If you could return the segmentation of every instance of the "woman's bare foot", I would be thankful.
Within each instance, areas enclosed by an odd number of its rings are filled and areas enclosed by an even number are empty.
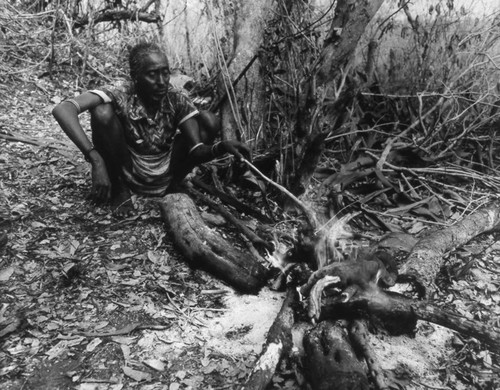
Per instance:
[[[113,215],[118,218],[124,218],[129,216],[134,213],[134,206],[131,198],[131,194],[129,189],[125,187],[121,187],[114,195],[111,201],[111,207]]]

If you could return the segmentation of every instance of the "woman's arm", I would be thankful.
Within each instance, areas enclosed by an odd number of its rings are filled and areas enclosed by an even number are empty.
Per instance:
[[[78,116],[80,113],[93,108],[103,103],[101,98],[93,93],[86,92],[74,98],[66,100],[58,104],[52,111],[52,113],[62,129],[76,146],[79,148],[86,158],[90,158],[89,153],[93,148],[92,144],[85,133],[80,123]]]
[[[92,188],[91,195],[98,201],[108,201],[111,197],[111,182],[106,167],[106,165],[101,155],[95,150],[93,145],[87,136],[80,123],[78,116],[81,112],[92,109],[103,103],[102,99],[98,96],[90,92],[86,92],[76,97],[59,103],[52,111],[52,113],[62,129],[76,146],[78,147],[85,157],[92,164]]]
[[[250,160],[250,148],[245,144],[235,140],[229,140],[217,142],[213,145],[207,145],[202,142],[199,128],[197,120],[191,117],[180,125],[180,129],[187,142],[188,152],[188,156],[195,164],[199,164],[210,161],[227,153],[230,153],[240,160],[245,158]]]

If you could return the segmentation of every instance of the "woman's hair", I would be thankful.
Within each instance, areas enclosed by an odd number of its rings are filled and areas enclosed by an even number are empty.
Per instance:
[[[157,53],[165,56],[165,54],[158,44],[144,41],[137,44],[132,47],[129,52],[129,62],[130,74],[133,80],[140,74],[143,69],[145,64],[145,60],[146,56],[153,53]]]

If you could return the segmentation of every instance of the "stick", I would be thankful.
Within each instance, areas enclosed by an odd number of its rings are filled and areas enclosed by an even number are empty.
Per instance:
[[[65,149],[60,145],[56,145],[52,144],[52,142],[59,142],[55,140],[51,140],[51,143],[48,143],[41,142],[31,138],[27,138],[9,135],[3,134],[0,133],[0,139],[4,139],[8,141],[15,142],[25,143],[28,144],[41,147],[47,147],[60,150]]]
[[[243,235],[250,240],[253,244],[261,246],[270,250],[273,250],[273,245],[266,241],[260,237],[247,227],[237,218],[221,205],[216,203],[204,195],[200,192],[193,188],[189,188],[189,192],[199,199],[206,203],[213,209],[219,212],[223,217],[234,225],[240,232]]]
[[[319,223],[315,214],[302,202],[293,194],[285,188],[279,184],[275,182],[263,174],[262,172],[246,159],[242,160],[256,173],[262,178],[269,183],[281,191],[287,196],[301,209],[305,216],[310,226],[315,230],[319,227]]]
[[[271,380],[274,375],[275,371],[282,356],[289,352],[292,346],[292,339],[291,330],[294,323],[294,311],[292,305],[296,298],[296,293],[293,288],[289,288],[285,299],[279,312],[268,333],[267,339],[261,354],[255,364],[249,377],[246,382],[239,390],[262,390],[266,389]]]
[[[164,330],[169,328],[169,326],[157,325],[142,325],[139,323],[133,323],[122,328],[114,331],[106,332],[81,332],[76,334],[88,337],[102,337],[117,336],[129,334],[135,330],[143,330],[147,329],[158,330]]]
[[[389,388],[386,383],[383,371],[372,349],[369,344],[369,334],[365,322],[360,320],[354,320],[350,325],[349,330],[351,339],[355,348],[359,350],[364,356],[371,376],[378,390],[388,390]]]
[[[377,288],[361,290],[347,302],[341,302],[337,299],[333,302],[326,305],[322,310],[321,319],[328,318],[367,318],[371,319],[376,318],[391,333],[406,333],[415,327],[417,320],[421,320],[434,323],[470,337],[474,337],[489,347],[492,352],[500,353],[500,330],[487,325],[475,320],[469,320],[453,312],[438,307],[425,300],[419,301],[394,293],[387,293]]]
[[[259,211],[243,203],[237,199],[219,190],[212,186],[206,184],[197,178],[193,178],[192,181],[193,184],[202,189],[215,196],[219,197],[222,201],[247,214],[255,218],[264,223],[274,223],[274,221],[270,218]]]
[[[258,57],[258,54],[255,54],[245,67],[235,79],[231,84],[233,89],[245,74],[255,61]],[[218,111],[221,105],[227,100],[228,96],[227,89],[222,96],[210,109],[210,111],[214,112]]]

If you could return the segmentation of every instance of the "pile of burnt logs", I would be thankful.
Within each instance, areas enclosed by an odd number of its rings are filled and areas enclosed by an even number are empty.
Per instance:
[[[368,389],[370,383],[379,389],[388,388],[387,381],[368,342],[368,327],[379,329],[393,335],[414,334],[417,321],[422,320],[441,325],[484,342],[493,352],[500,352],[500,331],[487,327],[478,321],[470,320],[436,306],[426,298],[432,290],[439,265],[433,264],[430,268],[434,274],[420,274],[422,269],[419,265],[443,256],[445,252],[464,244],[478,234],[494,229],[500,220],[498,205],[491,205],[449,228],[420,239],[409,251],[404,267],[409,273],[399,274],[390,252],[379,250],[368,251],[354,259],[329,264],[313,271],[299,263],[280,270],[287,272],[287,295],[282,308],[268,333],[266,342],[244,389],[265,389],[271,381],[281,359],[288,358],[303,372],[303,379],[313,389]],[[271,271],[254,256],[245,251],[238,250],[205,225],[190,197],[185,194],[170,194],[160,206],[167,226],[176,244],[191,265],[207,270],[241,292],[255,293],[270,280]],[[413,287],[414,295],[408,296],[390,291],[391,287],[400,282]],[[314,245],[314,239],[307,237],[305,247]],[[415,261],[417,253],[420,263]],[[298,274],[299,278],[289,277]]]

